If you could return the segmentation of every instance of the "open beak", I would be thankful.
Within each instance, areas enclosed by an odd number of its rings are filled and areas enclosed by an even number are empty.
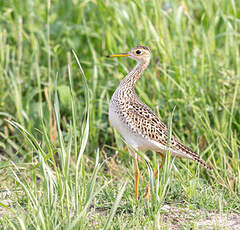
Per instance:
[[[127,53],[122,53],[120,54],[114,54],[106,56],[107,57],[109,58],[114,57],[127,57],[130,55]]]

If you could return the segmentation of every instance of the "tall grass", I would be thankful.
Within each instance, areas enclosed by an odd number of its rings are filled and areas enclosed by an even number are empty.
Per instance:
[[[239,108],[240,104],[239,29],[240,6],[238,1],[190,1],[186,0],[162,1],[155,0],[145,1],[46,1],[1,1],[0,6],[0,169],[0,228],[26,229],[30,228],[43,229],[84,229],[101,228],[120,229],[143,228],[147,229],[160,228],[163,224],[160,217],[165,211],[161,208],[166,202],[195,209],[239,213],[240,177],[239,163],[240,117]],[[178,136],[183,142],[196,151],[209,163],[213,165],[214,171],[209,173],[191,161],[169,158],[157,180],[153,179],[152,173],[161,162],[156,154],[147,153],[144,159],[139,164],[141,172],[140,187],[141,199],[137,202],[134,198],[133,166],[131,158],[124,149],[125,145],[118,133],[110,127],[107,116],[109,99],[119,82],[135,63],[125,59],[106,60],[105,55],[118,52],[125,52],[136,45],[146,45],[153,51],[151,64],[137,84],[137,92],[140,98],[158,114],[167,125],[170,118],[173,134]],[[152,191],[152,200],[146,201],[142,198],[145,187],[150,181]],[[194,226],[195,219],[187,226]],[[122,182],[128,180],[127,184]]]

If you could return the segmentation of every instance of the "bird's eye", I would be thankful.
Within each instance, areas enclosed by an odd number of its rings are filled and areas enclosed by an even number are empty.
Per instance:
[[[141,54],[141,52],[142,51],[138,50],[137,49],[136,54]]]

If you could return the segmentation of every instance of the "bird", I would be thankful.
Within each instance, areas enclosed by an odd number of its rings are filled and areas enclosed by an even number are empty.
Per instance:
[[[138,156],[136,152],[144,152],[148,150],[154,151],[160,155],[162,159],[161,163],[154,175],[157,176],[164,162],[165,156],[167,152],[174,156],[188,158],[197,162],[205,168],[212,171],[212,167],[208,165],[205,161],[201,159],[200,155],[181,143],[177,138],[172,135],[169,138],[169,131],[166,125],[161,120],[152,110],[152,109],[140,100],[135,90],[135,86],[137,81],[148,66],[151,58],[151,53],[150,49],[144,46],[136,46],[127,53],[114,54],[106,56],[109,58],[116,57],[127,57],[136,61],[137,63],[135,67],[122,79],[119,85],[113,94],[110,101],[108,114],[109,116],[109,121],[114,128],[119,132],[127,144],[129,152],[132,154],[134,160],[135,182],[135,196],[138,201],[138,192],[140,172],[138,166]],[[149,198],[150,194],[150,185],[148,185],[144,197]]]

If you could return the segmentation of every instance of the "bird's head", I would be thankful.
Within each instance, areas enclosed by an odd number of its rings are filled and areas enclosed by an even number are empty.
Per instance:
[[[136,47],[131,49],[128,53],[124,53],[118,54],[109,55],[106,57],[128,57],[137,61],[138,63],[147,64],[150,62],[151,54],[151,53],[150,49],[144,46],[136,46]]]

